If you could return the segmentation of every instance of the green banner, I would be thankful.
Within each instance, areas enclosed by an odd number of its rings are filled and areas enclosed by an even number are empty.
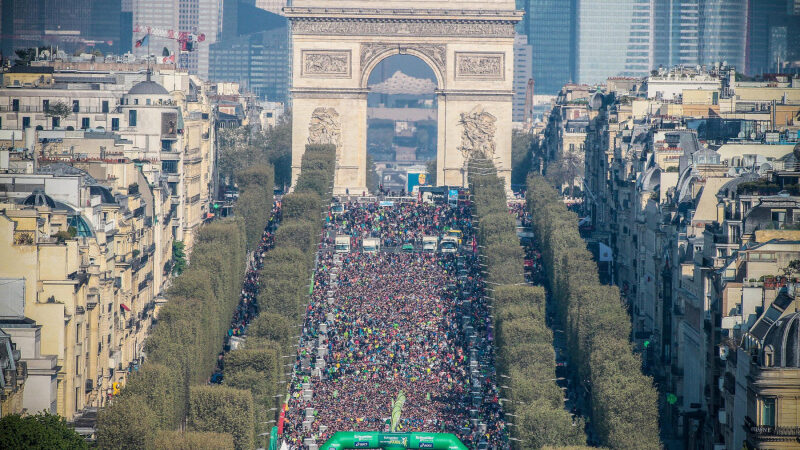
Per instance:
[[[466,446],[454,435],[449,433],[389,433],[367,432],[337,432],[322,446],[320,450],[369,448],[376,449],[424,449],[447,450],[467,450]]]

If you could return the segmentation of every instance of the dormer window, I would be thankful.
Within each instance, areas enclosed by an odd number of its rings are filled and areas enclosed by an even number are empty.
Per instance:
[[[767,345],[765,349],[764,350],[764,366],[767,367],[774,367],[774,349],[772,345]]]

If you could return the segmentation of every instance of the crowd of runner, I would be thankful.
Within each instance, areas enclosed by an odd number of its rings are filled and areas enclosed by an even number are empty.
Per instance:
[[[326,243],[331,243],[334,235],[350,235],[356,245],[363,238],[380,238],[382,247],[391,247],[407,244],[420,244],[425,235],[439,236],[448,228],[459,229],[466,233],[471,231],[471,221],[465,209],[436,204],[421,204],[410,202],[398,202],[389,207],[381,207],[378,202],[362,203],[354,201],[341,204],[344,210],[340,213],[330,212],[326,219],[326,228],[332,232],[326,238]]]
[[[469,448],[508,449],[508,439],[494,372],[491,325],[482,293],[483,286],[472,247],[465,245],[461,254],[379,252],[374,254],[356,252],[339,254],[323,250],[318,257],[313,290],[298,354],[287,410],[280,423],[283,439],[291,449],[303,448],[309,437],[320,446],[336,431],[387,431],[391,410],[390,402],[402,391],[406,398],[398,431],[453,432]],[[380,237],[384,246],[412,242],[424,235],[440,236],[450,228],[462,229],[465,243],[473,238],[469,208],[411,203],[382,207],[375,203],[347,203],[344,213],[328,215],[326,235],[346,234],[355,238]]]

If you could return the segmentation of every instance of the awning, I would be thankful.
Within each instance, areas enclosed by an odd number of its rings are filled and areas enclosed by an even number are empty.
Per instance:
[[[123,303],[120,304],[121,309],[122,309],[129,312],[131,310],[128,306]]]

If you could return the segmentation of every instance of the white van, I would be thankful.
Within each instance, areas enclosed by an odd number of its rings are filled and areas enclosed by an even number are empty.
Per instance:
[[[422,245],[423,252],[435,252],[437,248],[438,238],[434,236],[423,236]]]
[[[367,238],[362,240],[362,251],[365,253],[377,253],[380,249],[380,239],[374,238]]]
[[[335,253],[350,253],[350,237],[345,235],[338,235],[335,239]]]
[[[448,236],[443,238],[440,243],[439,248],[441,253],[457,253],[459,244],[457,238]]]

